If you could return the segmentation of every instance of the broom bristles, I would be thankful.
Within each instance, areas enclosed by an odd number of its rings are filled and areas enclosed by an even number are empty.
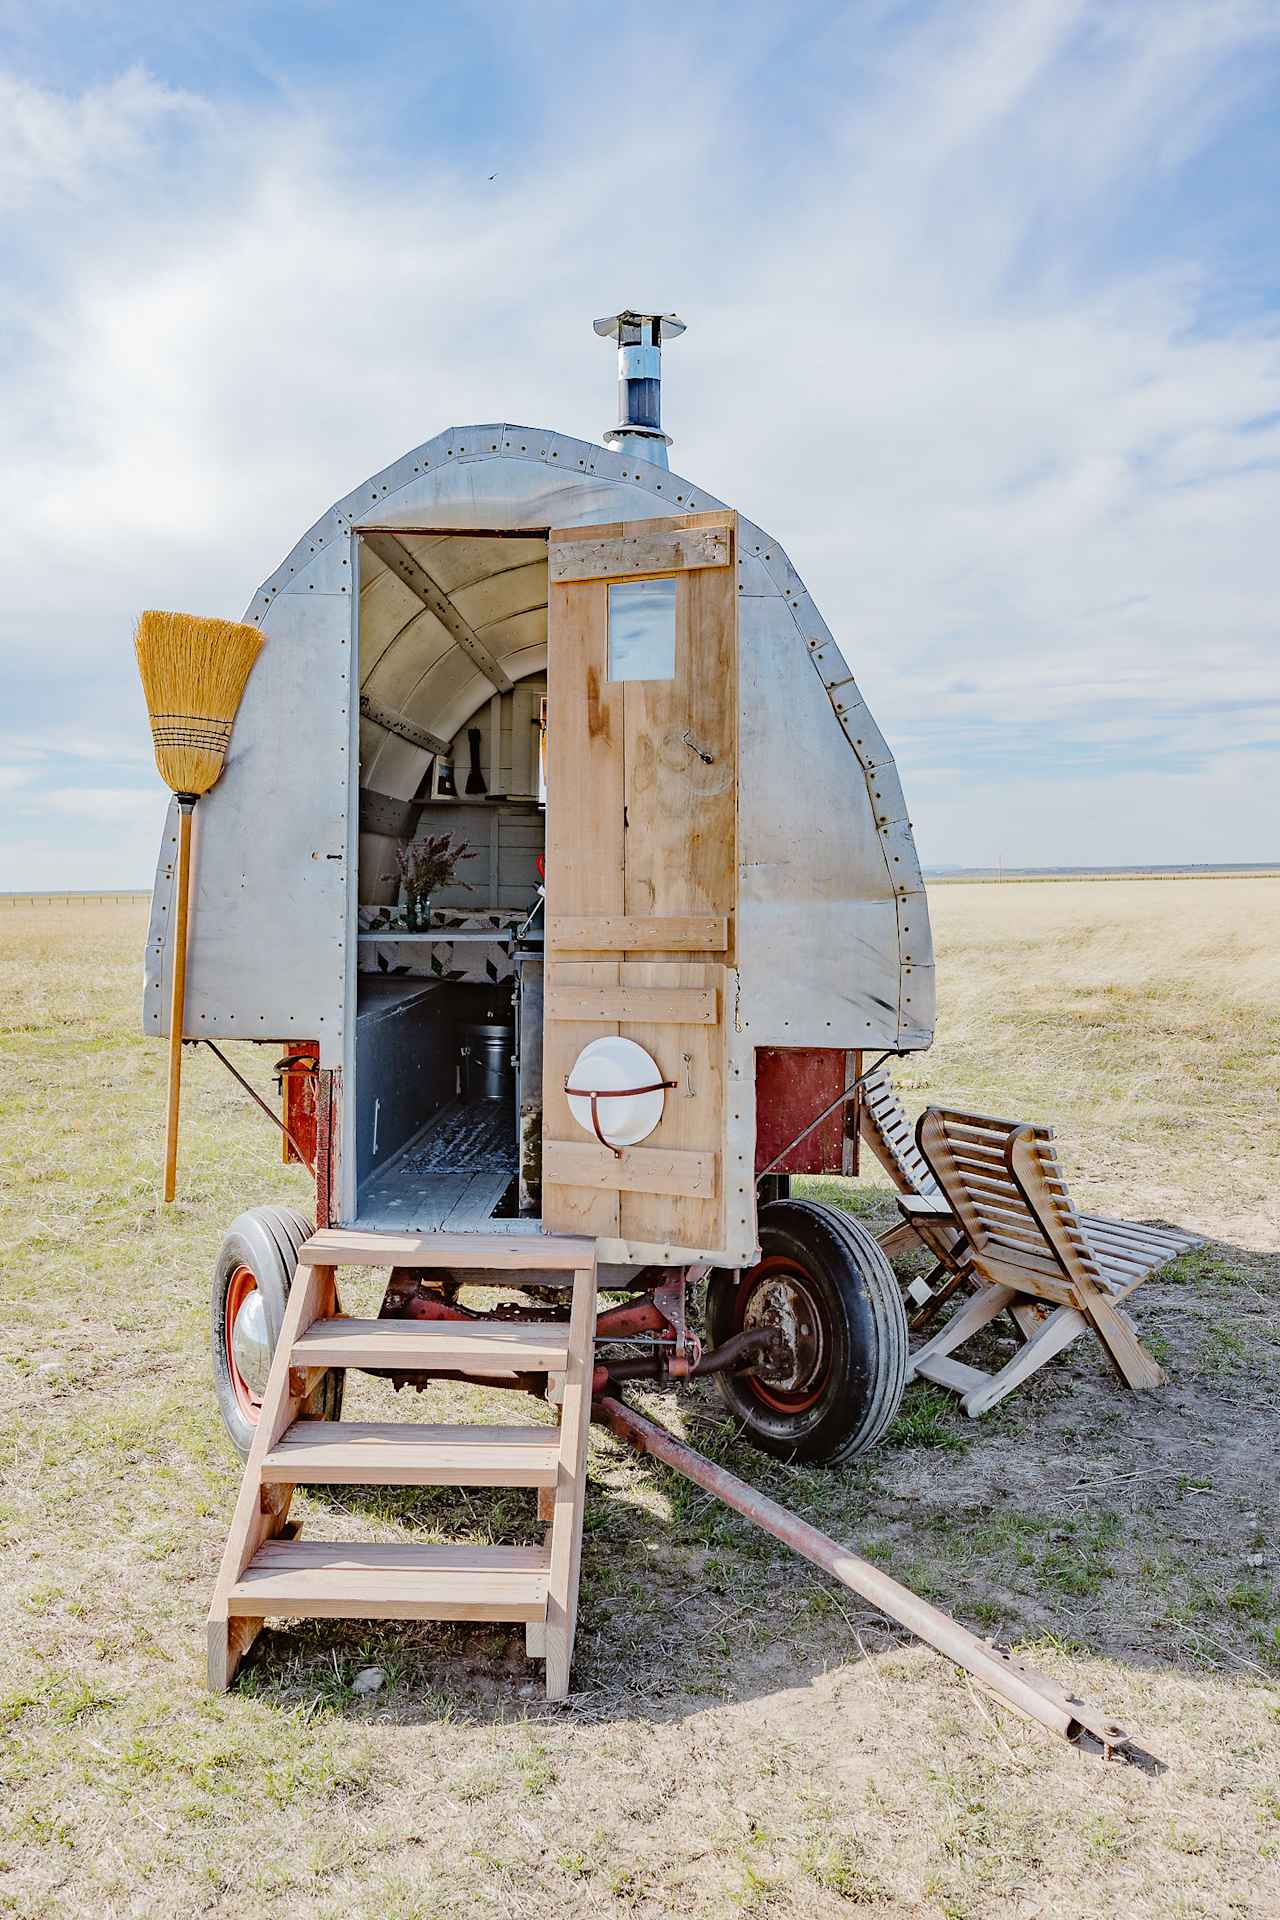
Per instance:
[[[176,794],[206,794],[223,770],[235,716],[250,672],[265,639],[255,626],[180,613],[150,610],[140,614],[135,633],[135,651],[151,722],[157,767],[163,780]]]

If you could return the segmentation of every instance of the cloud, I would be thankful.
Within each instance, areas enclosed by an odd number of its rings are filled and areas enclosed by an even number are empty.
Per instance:
[[[136,178],[168,122],[207,118],[211,109],[195,96],[164,87],[143,71],[136,69],[70,96],[34,85],[13,73],[0,73],[0,208],[12,209],[67,199],[93,205],[110,199],[122,177]]]
[[[1065,833],[1063,859],[1094,861],[1128,807],[1136,858],[1178,859],[1215,836],[1213,859],[1272,857],[1265,805],[1280,817],[1275,609],[1280,603],[1280,356],[1274,312],[1258,294],[1274,143],[1263,110],[1276,81],[1280,18],[1271,5],[1027,0],[954,9],[714,9],[666,26],[660,103],[611,82],[629,67],[616,22],[513,6],[501,35],[432,65],[410,43],[383,45],[384,67],[247,102],[134,70],[61,94],[14,75],[0,89],[0,168],[12,197],[0,244],[21,266],[0,303],[10,342],[0,393],[13,447],[0,487],[16,568],[0,633],[32,726],[104,741],[95,784],[108,793],[149,756],[128,638],[139,605],[176,604],[234,617],[312,518],[366,475],[447,424],[508,417],[596,438],[611,415],[612,367],[587,325],[594,315],[650,295],[691,322],[665,359],[674,463],[778,535],[808,582],[897,752],[926,858],[1029,863]],[[387,105],[420,72],[412,125],[389,128]],[[1134,782],[1159,802],[1132,810]]]

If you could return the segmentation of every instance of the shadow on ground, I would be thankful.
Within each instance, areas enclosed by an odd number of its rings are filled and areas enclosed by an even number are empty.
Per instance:
[[[1133,1297],[1134,1320],[1171,1375],[1165,1390],[1136,1396],[1114,1382],[1097,1344],[1081,1340],[1013,1398],[976,1424],[940,1388],[913,1385],[887,1441],[869,1457],[839,1472],[774,1462],[743,1439],[712,1387],[632,1397],[694,1445],[986,1636],[1016,1646],[1148,1667],[1280,1677],[1280,1600],[1271,1574],[1267,1511],[1280,1387],[1280,1347],[1275,1328],[1280,1260],[1217,1243],[1185,1256]],[[522,1629],[320,1621],[264,1631],[242,1671],[241,1687],[283,1704],[322,1694],[333,1710],[415,1723],[452,1719],[478,1723],[530,1716],[674,1720],[714,1703],[745,1700],[803,1686],[833,1668],[886,1654],[910,1636],[697,1487],[594,1430],[573,1695],[564,1707],[546,1705],[539,1664],[526,1662]],[[295,1509],[315,1536],[467,1537],[522,1544],[539,1539],[532,1494],[467,1490],[340,1490],[301,1495]],[[371,1702],[349,1691],[355,1672],[380,1666],[387,1682]],[[997,1322],[977,1363],[998,1366],[1015,1338]],[[880,1196],[850,1195],[873,1229],[882,1224]],[[415,1417],[449,1418],[439,1403]]]

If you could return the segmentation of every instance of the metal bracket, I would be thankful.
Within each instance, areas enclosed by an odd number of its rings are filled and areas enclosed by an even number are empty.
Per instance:
[[[705,1264],[675,1270],[669,1278],[654,1289],[651,1296],[655,1305],[671,1325],[675,1334],[675,1345],[668,1362],[668,1374],[675,1379],[687,1378],[700,1361],[702,1354],[701,1340],[687,1331],[687,1287],[690,1280],[696,1282],[706,1277],[711,1267]]]

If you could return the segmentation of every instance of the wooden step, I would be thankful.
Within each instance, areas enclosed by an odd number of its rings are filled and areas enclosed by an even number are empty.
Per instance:
[[[588,1269],[595,1264],[594,1242],[583,1237],[545,1235],[535,1231],[511,1234],[398,1232],[349,1229],[325,1229],[313,1234],[298,1252],[298,1265],[449,1268],[462,1271],[469,1267],[510,1270],[528,1269],[564,1272]]]
[[[269,1616],[459,1620],[542,1621],[546,1618],[550,1552],[544,1547],[525,1548],[273,1539],[258,1549],[245,1572],[230,1589],[226,1603],[230,1616],[258,1618]]]
[[[524,1622],[527,1654],[545,1661],[547,1698],[567,1698],[576,1623],[596,1296],[595,1246],[591,1240],[542,1240],[556,1263],[532,1271],[573,1272],[570,1318],[563,1323],[344,1318],[339,1309],[335,1269],[352,1254],[347,1239],[312,1236],[322,1255],[298,1266],[206,1623],[209,1687],[226,1690],[267,1617],[294,1616]],[[550,1536],[538,1548],[347,1543],[290,1537],[289,1506],[296,1484],[469,1484],[477,1480],[537,1487]],[[500,1377],[512,1374],[563,1374],[559,1428],[444,1428],[405,1423],[314,1423],[301,1417],[319,1373],[328,1367]],[[494,1236],[410,1236],[430,1253],[420,1264],[466,1264],[451,1257],[461,1238],[474,1258],[468,1273],[496,1267],[527,1274],[536,1235],[494,1248]],[[405,1236],[377,1235],[377,1258],[365,1250],[365,1265],[408,1263]]]
[[[553,1487],[557,1480],[559,1437],[555,1427],[419,1425],[390,1422],[297,1421],[262,1462],[262,1481],[297,1485],[348,1484],[355,1485]]]
[[[423,1369],[498,1374],[526,1371],[564,1371],[568,1361],[568,1324],[547,1324],[387,1319],[368,1320],[340,1317],[315,1322],[291,1345],[290,1362],[294,1368],[348,1367],[402,1372]]]

